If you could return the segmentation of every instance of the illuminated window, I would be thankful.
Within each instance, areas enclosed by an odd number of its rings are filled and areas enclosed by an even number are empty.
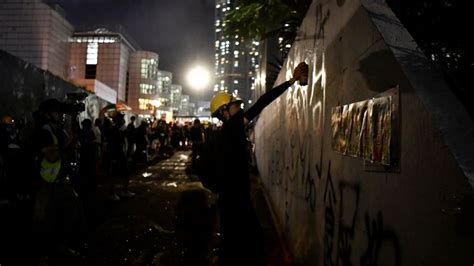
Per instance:
[[[98,43],[88,43],[87,47],[87,51],[86,64],[89,65],[97,65],[98,57]]]
[[[157,79],[158,65],[158,64],[157,60],[153,59],[142,59],[141,62],[141,77],[144,78],[153,79]]]
[[[140,92],[141,94],[145,94],[149,95],[152,94],[156,94],[156,86],[154,85],[141,83],[140,86]]]
[[[98,43],[90,42],[87,46],[86,62],[85,73],[85,78],[88,79],[95,79],[96,77],[97,70],[98,54]]]
[[[139,109],[142,110],[151,110],[153,109],[152,100],[148,99],[139,98]]]
[[[73,42],[78,43],[115,43],[119,41],[119,38],[117,37],[89,37],[83,36],[85,37],[73,37],[72,40]]]

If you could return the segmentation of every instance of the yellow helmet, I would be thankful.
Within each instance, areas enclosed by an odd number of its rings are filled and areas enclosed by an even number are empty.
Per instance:
[[[225,106],[231,103],[235,103],[242,102],[242,100],[237,96],[224,92],[220,92],[215,95],[211,101],[210,106],[210,111],[212,116],[215,116],[217,111],[224,106]]]
[[[9,116],[10,115],[6,115],[2,117],[1,123],[7,125],[13,125],[15,121],[14,121],[13,117]]]

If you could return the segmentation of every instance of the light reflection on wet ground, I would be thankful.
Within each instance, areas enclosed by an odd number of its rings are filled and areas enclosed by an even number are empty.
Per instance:
[[[189,157],[187,153],[179,152],[169,159],[148,167],[134,177],[130,183],[130,190],[137,193],[135,197],[118,203],[114,206],[110,206],[112,210],[106,221],[97,228],[91,235],[91,246],[87,265],[212,265],[217,253],[216,214],[215,207],[212,207],[215,202],[215,198],[211,193],[204,189],[196,177],[188,176],[185,171],[189,163]]]

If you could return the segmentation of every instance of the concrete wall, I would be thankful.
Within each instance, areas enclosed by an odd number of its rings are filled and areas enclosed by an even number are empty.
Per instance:
[[[50,98],[56,98],[62,101],[66,99],[66,94],[73,92],[80,92],[84,90],[62,79],[36,67],[33,64],[27,63],[14,56],[0,50],[0,115],[9,114],[16,118],[23,118],[31,121],[32,117],[32,112],[37,110],[40,103],[44,100]]]
[[[51,98],[55,98],[61,101],[66,100],[67,93],[80,92],[84,92],[84,90],[62,79],[21,60],[14,56],[0,50],[0,118],[4,115],[8,115],[12,116],[16,119],[21,119],[30,124],[33,120],[32,113],[38,109],[40,103],[45,100]],[[99,118],[100,110],[109,103],[91,93],[85,100],[85,104],[86,110],[80,114],[80,120],[87,118],[92,119]]]
[[[281,232],[294,256],[297,264],[306,265],[471,265],[474,261],[474,194],[470,183],[474,155],[461,146],[473,147],[472,123],[437,73],[420,52],[415,43],[382,0],[314,0],[306,16],[294,45],[276,83],[280,83],[289,78],[294,67],[304,59],[310,66],[309,86],[295,85],[263,111],[255,126],[256,157],[259,170]],[[331,108],[338,106],[372,98],[396,85],[400,87],[399,169],[395,171],[367,171],[362,159],[345,156],[335,152],[331,146]]]

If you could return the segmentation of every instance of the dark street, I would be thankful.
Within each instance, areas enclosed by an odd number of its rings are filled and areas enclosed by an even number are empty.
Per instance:
[[[136,197],[115,202],[105,201],[104,205],[96,209],[98,216],[104,215],[99,225],[89,233],[89,246],[87,260],[87,265],[181,265],[185,257],[195,249],[202,247],[200,256],[213,258],[213,251],[217,242],[215,225],[216,213],[212,207],[215,200],[213,195],[202,187],[196,179],[185,174],[185,170],[188,165],[188,153],[178,152],[171,158],[157,163],[148,167],[134,176],[130,184],[130,190],[136,193]]]
[[[81,247],[79,253],[66,256],[60,260],[59,265],[217,265],[219,235],[218,224],[218,215],[216,207],[216,195],[205,189],[194,175],[185,173],[190,164],[190,152],[180,150],[169,159],[157,160],[135,174],[130,183],[130,190],[137,194],[133,197],[114,202],[107,199],[104,185],[100,183],[94,198],[94,205],[89,212],[89,225],[85,247]],[[15,243],[14,248],[9,252],[8,261],[4,261],[1,265],[25,265],[33,262],[34,246],[28,245],[34,240],[27,225],[22,225],[19,216],[11,216],[10,224],[0,227],[11,231],[1,233],[9,235],[8,239]],[[285,265],[289,260],[285,256],[277,236],[261,190],[256,182],[254,182],[253,193],[259,217],[266,236],[266,252],[271,265]],[[2,245],[12,244],[2,241]],[[29,256],[21,257],[27,252]]]

